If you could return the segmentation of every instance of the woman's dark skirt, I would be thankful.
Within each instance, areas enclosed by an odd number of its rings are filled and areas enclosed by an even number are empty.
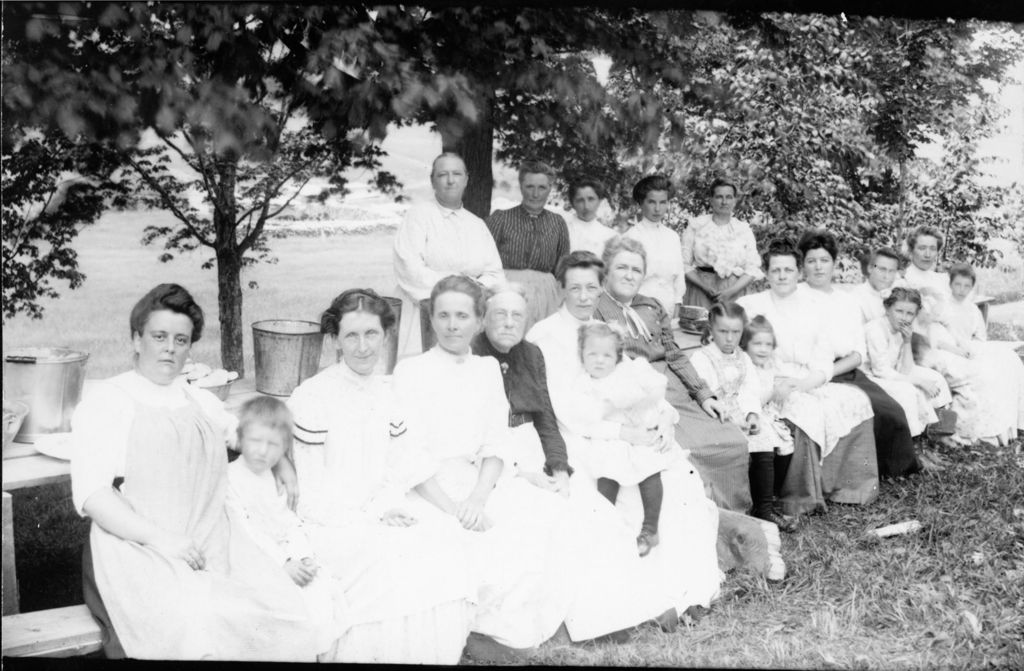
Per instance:
[[[879,477],[897,477],[920,471],[921,466],[917,459],[905,412],[896,401],[859,369],[855,369],[846,373],[833,377],[832,382],[850,384],[864,392],[869,398],[874,414],[873,432],[874,432]]]

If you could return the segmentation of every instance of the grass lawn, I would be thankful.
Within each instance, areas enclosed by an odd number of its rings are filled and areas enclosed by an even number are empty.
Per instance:
[[[798,533],[783,536],[783,554],[790,574],[776,585],[740,573],[728,576],[722,598],[706,616],[670,635],[642,627],[627,644],[544,645],[528,661],[536,664],[820,668],[1021,668],[1024,664],[1024,462],[1019,441],[1007,449],[984,446],[954,452],[940,448],[948,469],[881,485],[880,499],[869,507],[833,506],[828,514],[807,518]],[[215,272],[198,269],[206,254],[198,253],[162,265],[156,259],[159,250],[137,245],[145,219],[166,216],[158,213],[114,213],[81,234],[81,264],[88,277],[83,288],[48,302],[44,320],[17,318],[3,325],[4,346],[62,345],[89,352],[88,377],[107,377],[129,368],[128,312],[140,295],[160,281],[178,281],[190,289],[208,312],[209,328],[194,350],[195,360],[219,364]],[[279,263],[249,268],[242,280],[257,280],[260,289],[245,289],[246,365],[252,375],[251,321],[268,318],[316,319],[334,295],[351,286],[367,286],[391,295],[394,285],[390,259],[391,231],[362,234],[272,240]],[[69,486],[25,489],[14,493],[17,565],[23,611],[81,603],[80,552],[89,527],[71,508]],[[923,531],[880,541],[864,538],[868,529],[908,519],[921,520]],[[1024,337],[1019,330],[992,325],[993,335]]]
[[[132,363],[128,319],[132,306],[148,290],[160,282],[177,282],[189,289],[206,312],[206,327],[201,339],[193,348],[193,358],[217,368],[220,364],[216,272],[199,267],[210,255],[204,248],[162,264],[158,259],[161,248],[140,246],[143,227],[148,223],[170,221],[171,216],[161,212],[114,212],[81,232],[78,245],[81,270],[88,276],[82,287],[74,292],[58,285],[59,299],[42,302],[46,310],[41,321],[19,316],[3,324],[3,351],[19,346],[64,346],[90,353],[85,375],[89,378],[105,378],[127,370]],[[269,243],[279,262],[258,264],[242,271],[244,343],[247,376],[254,375],[251,322],[276,318],[318,321],[321,313],[338,293],[353,286],[370,287],[385,295],[394,295],[395,285],[391,261],[392,230],[360,234],[278,238]],[[324,364],[332,361],[333,353],[325,352]],[[247,288],[250,281],[258,282],[258,289]]]

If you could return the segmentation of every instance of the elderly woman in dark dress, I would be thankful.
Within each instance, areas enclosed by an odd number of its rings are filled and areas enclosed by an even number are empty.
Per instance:
[[[725,509],[743,513],[751,507],[746,440],[738,426],[722,421],[722,406],[694,369],[686,355],[674,340],[669,316],[659,302],[638,292],[646,272],[646,252],[642,244],[630,238],[621,237],[610,240],[605,247],[604,262],[607,269],[603,292],[598,299],[594,317],[603,321],[620,323],[627,335],[625,349],[630,356],[643,356],[668,377],[667,399],[679,412],[681,417],[676,427],[676,439],[684,449],[688,449],[715,503]]]
[[[570,542],[562,547],[567,579],[571,581],[575,597],[565,625],[572,640],[578,640],[633,626],[656,616],[663,628],[675,629],[677,612],[693,605],[708,606],[706,599],[715,591],[718,577],[712,545],[714,514],[695,474],[692,491],[706,506],[690,522],[696,526],[705,518],[704,535],[688,535],[681,525],[669,532],[694,548],[704,547],[704,552],[666,554],[655,560],[641,559],[636,552],[635,529],[625,523],[625,516],[598,493],[593,481],[585,476],[572,478],[565,441],[561,433],[549,397],[544,354],[539,346],[523,340],[526,302],[518,286],[498,287],[488,299],[483,332],[473,341],[473,353],[498,360],[511,409],[509,425],[513,427],[515,448],[512,467],[515,473],[538,487],[559,492],[568,497]],[[675,512],[685,515],[685,503]]]

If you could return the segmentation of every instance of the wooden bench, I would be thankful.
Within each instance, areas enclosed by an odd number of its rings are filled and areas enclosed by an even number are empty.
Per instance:
[[[85,605],[74,606],[6,616],[2,617],[2,655],[17,657],[67,657],[91,653],[101,650],[104,633]]]

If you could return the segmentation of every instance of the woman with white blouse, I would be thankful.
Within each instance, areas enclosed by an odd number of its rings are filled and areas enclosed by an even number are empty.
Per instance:
[[[865,337],[860,304],[852,292],[835,288],[833,281],[839,250],[835,237],[825,229],[811,229],[802,234],[797,246],[803,257],[802,267],[809,295],[819,300],[822,315],[821,324],[827,334],[833,360],[831,381],[856,387],[867,396],[874,414],[873,426],[880,477],[897,477],[919,471],[921,466],[916,457],[908,418],[902,406],[881,387],[871,380],[859,367],[866,360]]]
[[[678,233],[663,223],[674,191],[671,181],[663,175],[651,175],[642,179],[634,186],[633,197],[640,209],[641,218],[624,233],[624,237],[635,239],[642,244],[647,254],[647,271],[638,293],[656,299],[671,319],[677,315],[677,307],[682,301],[686,286],[682,247]]]
[[[477,586],[458,524],[413,515],[404,497],[416,486],[429,486],[435,465],[422,446],[418,433],[395,398],[390,378],[373,373],[385,340],[394,329],[396,316],[387,302],[370,289],[351,289],[337,296],[321,317],[321,329],[337,350],[339,361],[303,382],[287,401],[295,420],[293,451],[300,489],[299,512],[307,525],[319,560],[339,578],[348,607],[349,628],[328,661],[361,663],[458,664],[467,640]]]
[[[600,256],[607,240],[617,235],[616,230],[604,224],[598,217],[600,206],[607,196],[605,189],[597,180],[587,177],[572,181],[569,186],[568,193],[572,210],[564,215],[569,234],[570,251],[586,250]]]
[[[511,463],[508,403],[498,362],[494,358],[477,356],[471,353],[471,340],[481,329],[484,310],[483,290],[476,282],[463,276],[449,276],[433,287],[430,301],[432,322],[438,344],[424,354],[399,361],[394,374],[394,388],[435,465],[434,478],[409,496],[410,511],[419,518],[455,519],[465,530],[472,563],[483,571],[477,612],[471,628],[505,653],[540,645],[557,631],[569,612],[572,598],[571,583],[558,547],[566,532],[566,508],[555,504],[560,494],[535,487],[523,478],[514,477],[505,462]]]
[[[160,284],[143,297],[132,310],[130,322],[134,356],[133,370],[95,384],[76,409],[72,422],[72,496],[77,511],[93,520],[89,541],[91,560],[84,562],[89,595],[90,569],[98,593],[86,598],[92,610],[109,625],[129,658],[315,661],[324,651],[317,644],[319,624],[311,619],[299,587],[247,535],[230,523],[226,506],[228,442],[232,440],[236,423],[213,394],[186,384],[179,375],[203,326],[203,312],[185,289],[175,284]]]
[[[749,284],[763,277],[755,239],[749,224],[732,216],[739,195],[736,184],[719,178],[713,181],[710,188],[712,212],[692,219],[682,235],[683,262],[686,268],[686,291],[682,304],[709,307],[716,302],[728,302],[744,295]]]
[[[844,503],[867,504],[878,495],[878,469],[874,443],[871,405],[863,392],[851,386],[830,383],[834,367],[834,358],[827,332],[822,330],[819,301],[798,284],[801,253],[788,239],[773,240],[764,256],[770,290],[745,296],[737,300],[751,318],[762,314],[772,326],[776,335],[776,379],[774,397],[782,406],[783,417],[795,423],[794,450],[789,466],[777,464],[786,474],[780,495],[784,513],[793,514],[824,510],[826,500]]]

